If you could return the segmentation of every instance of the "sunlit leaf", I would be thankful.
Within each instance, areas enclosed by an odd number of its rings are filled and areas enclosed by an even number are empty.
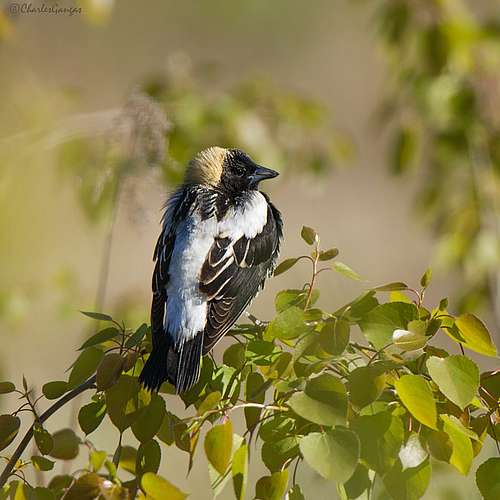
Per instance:
[[[436,405],[432,391],[427,381],[421,377],[416,375],[404,375],[395,382],[395,388],[399,397],[410,413],[419,421],[425,425],[433,429],[437,429],[436,425],[437,419],[437,412]]]
[[[427,288],[429,285],[431,281],[432,275],[432,269],[430,268],[428,268],[422,276],[420,282],[420,283],[423,288]]]
[[[346,482],[353,474],[358,462],[360,454],[360,444],[358,438],[355,433],[346,429],[338,428],[333,430],[321,433],[312,433],[302,437],[300,440],[300,450],[307,463],[322,476],[327,479],[339,482]]]
[[[405,283],[401,282],[392,282],[387,284],[378,286],[373,289],[375,291],[389,292],[396,291],[406,290],[409,288],[408,287]]]
[[[447,398],[458,406],[463,409],[469,404],[477,393],[479,385],[479,370],[476,364],[471,360],[463,356],[458,355],[454,356],[449,356],[445,358],[431,357],[427,360],[426,364],[430,375],[441,391]]]
[[[208,460],[219,474],[224,474],[229,464],[231,455],[233,436],[231,420],[227,420],[225,423],[214,426],[207,432],[204,443],[205,452]]]
[[[142,476],[141,483],[142,488],[149,498],[156,500],[184,500],[188,495],[179,489],[166,479],[152,472],[148,472]]]
[[[245,496],[248,470],[248,445],[243,444],[235,451],[232,462],[232,476],[234,492],[237,500],[243,500]]]
[[[276,338],[283,339],[293,339],[308,331],[309,327],[305,324],[304,311],[297,307],[292,306],[277,315],[268,325],[264,334],[265,340],[271,340]]]
[[[454,336],[452,332],[447,331],[452,337],[466,347],[474,351],[484,355],[493,357],[497,356],[497,350],[491,339],[490,333],[484,324],[475,315],[468,313],[466,313],[455,319],[455,325],[459,331],[459,337]]]
[[[339,261],[335,261],[332,265],[332,269],[338,272],[348,278],[355,280],[361,280],[361,276],[344,263]]]
[[[123,431],[130,426],[137,416],[138,408],[133,402],[139,391],[139,385],[136,378],[126,375],[121,375],[117,383],[105,392],[106,396],[106,400],[107,412],[113,424],[121,431]]]
[[[458,471],[464,475],[468,475],[473,458],[473,451],[470,438],[464,433],[460,425],[457,425],[455,421],[449,418],[445,415],[442,415],[443,423],[443,429],[449,436],[453,446],[452,453],[449,459],[449,463],[453,465]]]
[[[402,302],[390,302],[392,303],[381,304],[375,307],[365,314],[360,322],[360,326],[367,339],[373,344],[376,349],[381,349],[388,345],[392,344],[392,338],[394,330],[401,329],[407,329],[408,323],[413,320],[418,319],[418,311],[415,305]]]

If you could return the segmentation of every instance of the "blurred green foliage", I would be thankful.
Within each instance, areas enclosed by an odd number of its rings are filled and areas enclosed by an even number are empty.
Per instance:
[[[33,429],[37,451],[29,460],[21,458],[27,443],[21,444],[2,474],[0,498],[31,499],[184,499],[189,495],[175,486],[176,478],[157,475],[167,448],[175,447],[189,455],[188,473],[204,448],[214,498],[231,484],[236,498],[241,500],[255,490],[255,498],[266,500],[305,499],[297,469],[307,466],[331,483],[330,494],[344,500],[361,497],[411,500],[424,497],[438,462],[448,463],[460,474],[467,475],[487,439],[498,443],[500,388],[500,371],[479,372],[478,366],[465,354],[464,349],[494,358],[498,353],[488,330],[476,316],[466,313],[454,318],[446,309],[447,302],[444,298],[437,307],[429,308],[422,302],[431,277],[429,270],[422,276],[420,290],[398,281],[370,289],[333,313],[316,307],[319,291],[313,287],[323,271],[337,272],[348,278],[360,278],[349,268],[336,260],[338,249],[321,249],[319,236],[311,227],[303,227],[302,236],[309,249],[304,255],[282,261],[275,274],[286,272],[303,260],[311,266],[311,280],[301,288],[283,290],[275,297],[276,315],[269,323],[251,317],[252,323],[238,325],[228,334],[234,341],[226,349],[220,366],[209,355],[203,358],[200,380],[190,390],[177,396],[171,384],[164,383],[156,395],[143,390],[137,379],[151,348],[151,330],[145,323],[132,330],[103,312],[82,313],[106,326],[84,342],[67,379],[43,384],[42,393],[45,400],[56,400],[54,409],[87,389],[94,392],[78,411],[79,432],[68,428],[51,433],[44,427],[53,410],[41,414],[25,379],[21,388],[11,381],[0,382],[0,394],[20,395],[22,405],[11,414],[0,415],[0,450],[18,441],[21,411],[26,410],[34,416]],[[87,464],[72,474],[53,475],[47,487],[34,487],[22,479],[32,467],[41,473],[50,472],[58,461],[73,461],[81,452],[89,455]],[[500,460],[491,456],[477,470],[477,486],[485,500],[496,498],[500,484]],[[113,425],[120,434],[115,450],[105,450],[92,440],[92,433],[102,425]],[[249,484],[250,451],[256,447],[268,472],[253,485]],[[462,354],[452,354],[431,345],[436,337],[448,335]],[[186,409],[176,416],[169,401],[180,396]],[[233,427],[234,415],[241,412],[245,418],[242,435]],[[365,338],[362,344],[355,339],[354,328],[360,328]],[[137,447],[128,443],[130,430],[139,443]]]
[[[450,269],[458,270],[464,280],[457,297],[460,310],[488,306],[495,314],[498,327],[500,323],[500,173],[500,96],[498,84],[500,80],[500,20],[497,1],[488,4],[457,0],[416,2],[409,0],[378,1],[377,15],[378,37],[382,41],[389,64],[389,91],[380,111],[381,122],[390,123],[391,143],[389,163],[392,171],[398,175],[418,170],[420,189],[416,199],[418,208],[438,238],[438,259]]]

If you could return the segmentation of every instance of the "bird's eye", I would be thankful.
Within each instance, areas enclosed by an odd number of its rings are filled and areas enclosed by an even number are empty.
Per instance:
[[[234,169],[234,171],[235,175],[239,177],[243,177],[245,174],[245,170],[244,168],[240,166],[236,166]]]

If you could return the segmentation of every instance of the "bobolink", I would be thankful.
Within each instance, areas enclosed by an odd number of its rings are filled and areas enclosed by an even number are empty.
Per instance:
[[[199,380],[201,360],[228,331],[263,286],[265,279],[274,271],[282,237],[282,221],[280,213],[258,188],[260,181],[278,176],[277,172],[258,165],[241,150],[212,147],[201,152],[189,163],[184,183],[168,200],[163,219],[163,228],[154,252],[155,266],[152,283],[153,293],[151,312],[151,321],[153,348],[139,379],[145,387],[156,391],[166,379],[173,384],[178,392],[186,391]]]

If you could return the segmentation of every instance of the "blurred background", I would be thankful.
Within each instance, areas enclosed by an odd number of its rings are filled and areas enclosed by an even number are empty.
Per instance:
[[[281,171],[280,178],[263,186],[285,217],[284,258],[305,251],[299,235],[302,224],[316,228],[325,247],[338,246],[341,259],[362,275],[362,282],[352,282],[339,275],[321,275],[321,306],[332,311],[368,287],[398,280],[415,286],[429,264],[433,269],[433,282],[427,296],[430,305],[447,296],[453,311],[477,311],[500,340],[500,4],[492,0],[339,0],[209,1],[202,2],[89,0],[46,2],[0,2],[0,337],[0,378],[19,382],[23,373],[34,386],[61,377],[75,357],[75,350],[94,327],[78,310],[97,310],[110,313],[132,327],[148,319],[153,248],[159,231],[162,205],[181,178],[185,164],[198,150],[214,144],[244,149],[259,162]],[[188,457],[164,447],[166,474],[195,499],[210,498],[208,474],[202,454],[188,478],[184,478]],[[272,296],[280,289],[301,286],[308,278],[308,268],[297,266],[294,272],[273,279],[252,305],[252,314],[267,320],[274,312]],[[470,479],[448,483],[446,466],[440,465],[444,473],[424,498],[457,499],[477,496]],[[312,498],[331,498],[330,484],[303,470],[304,490]],[[72,425],[76,416],[68,408],[51,425]],[[92,437],[104,447],[116,441],[116,436],[99,431]],[[41,6],[74,10],[56,13],[36,11]]]

